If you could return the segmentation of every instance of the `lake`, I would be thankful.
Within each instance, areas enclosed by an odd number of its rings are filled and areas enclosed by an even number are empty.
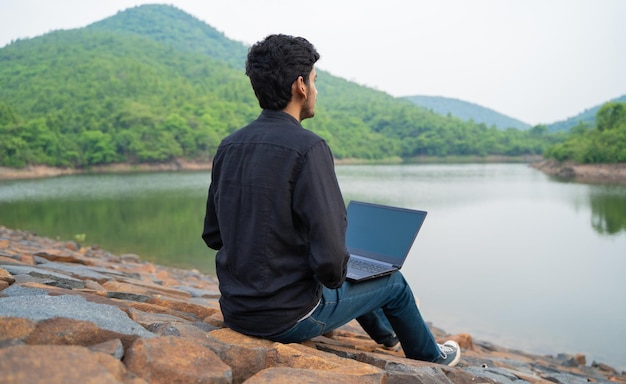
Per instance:
[[[470,333],[474,338],[539,354],[584,353],[589,364],[595,360],[626,371],[626,186],[575,183],[556,180],[523,164],[431,164],[426,165],[338,165],[337,173],[345,200],[363,200],[429,211],[403,271],[418,297],[424,318],[450,333]],[[96,244],[116,254],[133,253],[155,263],[196,269],[212,275],[214,253],[207,249],[200,238],[210,172],[166,172],[158,173],[79,175],[43,179],[0,181],[0,225],[35,232],[41,235],[69,241],[84,233],[84,245]]]

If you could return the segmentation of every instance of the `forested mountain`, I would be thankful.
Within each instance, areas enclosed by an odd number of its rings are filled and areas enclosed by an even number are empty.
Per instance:
[[[228,39],[220,32],[196,18],[173,7],[157,5],[145,5],[140,7],[130,8],[104,20],[91,24],[87,29],[142,36],[180,51],[200,53],[213,58],[230,64],[234,67],[243,69],[248,48],[241,43]]]
[[[530,128],[530,125],[519,120],[507,116],[488,108],[476,104],[457,99],[437,96],[416,95],[404,97],[409,101],[442,115],[449,115],[459,118],[464,121],[473,121],[477,123],[483,123],[489,126],[494,126],[500,129],[514,128],[522,130]]]
[[[13,166],[36,163],[58,166],[81,166],[122,161],[141,162],[166,161],[179,156],[197,157],[208,153],[223,135],[240,126],[258,113],[254,96],[245,77],[224,63],[199,54],[181,53],[141,37],[126,36],[87,30],[56,31],[35,39],[18,42],[0,50],[0,124],[4,124],[0,146],[1,164]]]
[[[45,164],[55,166],[80,167],[117,162],[167,162],[179,157],[209,160],[221,138],[257,116],[260,110],[243,70],[246,46],[228,39],[216,30],[178,9],[168,5],[144,5],[129,9],[85,28],[52,32],[36,38],[16,41],[0,50],[0,165],[18,167],[30,164]],[[349,82],[319,70],[317,84],[320,94],[315,118],[304,121],[304,125],[326,139],[338,158],[384,159],[422,156],[471,155],[475,156],[540,154],[549,145],[561,139],[561,135],[550,135],[540,126],[524,132],[514,129],[502,131],[479,122],[466,122],[451,116],[442,116],[405,100]]]
[[[548,132],[554,132],[569,131],[573,128],[577,126],[583,126],[588,128],[592,128],[595,125],[596,115],[599,110],[605,103],[586,110],[575,116],[569,118],[565,120],[557,122],[547,125]],[[626,102],[626,95],[622,96],[608,101],[609,102]]]

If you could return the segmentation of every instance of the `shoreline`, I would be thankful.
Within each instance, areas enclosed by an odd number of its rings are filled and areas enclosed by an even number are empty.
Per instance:
[[[565,180],[569,180],[577,182],[597,183],[626,184],[626,163],[610,163],[588,164],[581,164],[570,162],[560,162],[553,160],[544,160],[531,163],[530,166],[550,176]]]
[[[12,180],[45,178],[81,174],[97,174],[143,172],[186,171],[210,171],[212,167],[212,161],[195,161],[181,158],[165,163],[145,164],[117,163],[80,168],[55,167],[44,165],[29,165],[22,168],[13,168],[0,166],[0,180]],[[349,158],[335,160],[336,165],[396,164],[433,164],[472,163],[531,163],[541,160],[536,157],[517,157],[495,156],[478,157],[474,156],[450,156],[448,157],[420,157],[405,159],[395,157],[373,161],[373,160]]]
[[[626,184],[626,163],[579,164],[571,162],[559,162],[554,160],[531,158],[511,158],[496,156],[481,158],[470,157],[432,158],[420,158],[404,160],[397,158],[375,161],[359,159],[335,159],[335,165],[364,164],[423,164],[480,163],[526,163],[531,167],[548,175],[559,179],[587,183],[605,183]],[[43,165],[30,165],[23,168],[12,168],[0,166],[0,180],[16,180],[45,178],[69,175],[144,172],[189,171],[210,171],[213,164],[209,161],[205,162],[177,159],[168,163],[151,164],[147,163],[142,164],[119,163],[90,167],[85,169],[63,168],[52,167]]]
[[[174,171],[202,171],[211,169],[211,162],[199,162],[180,159],[168,163],[150,164],[142,164],[116,163],[107,165],[95,166],[85,169],[65,168],[61,168],[42,165],[31,165],[18,169],[19,168],[0,167],[0,180],[8,180],[31,179],[54,177],[79,174],[129,173],[134,172],[151,172]]]

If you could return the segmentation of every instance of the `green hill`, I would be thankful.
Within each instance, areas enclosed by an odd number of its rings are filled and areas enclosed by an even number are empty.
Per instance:
[[[200,53],[231,65],[236,68],[243,69],[248,48],[241,43],[227,39],[224,34],[196,18],[174,7],[159,5],[143,5],[120,12],[116,15],[90,25],[86,29],[134,35],[148,38],[154,41],[181,51]]]
[[[145,5],[129,9],[82,29],[52,32],[36,38],[17,41],[0,49],[0,165],[18,167],[30,164],[45,164],[55,166],[80,167],[118,162],[165,162],[181,157],[200,160],[209,160],[221,138],[257,116],[260,111],[242,67],[248,47],[226,38],[219,32],[175,7],[164,5]],[[456,155],[469,156],[538,154],[560,137],[538,129],[523,132],[513,129],[502,131],[479,122],[466,122],[451,116],[442,116],[405,100],[349,82],[319,70],[317,86],[320,92],[316,117],[305,121],[304,125],[326,139],[338,158],[382,159]]]
[[[473,121],[477,123],[483,123],[489,126],[494,126],[501,129],[513,128],[523,130],[530,128],[530,125],[519,120],[512,118],[480,105],[452,98],[433,96],[416,95],[404,97],[409,101],[442,115],[449,115],[454,116],[464,121]]]
[[[254,97],[244,76],[226,64],[199,54],[181,53],[141,37],[126,36],[87,30],[56,31],[35,39],[18,42],[0,50],[0,99],[12,116],[13,125],[6,125],[4,131],[12,137],[2,141],[9,156],[2,158],[3,165],[45,164],[57,166],[81,166],[121,161],[142,162],[165,161],[178,156],[200,156],[216,145],[220,137],[257,115]]]
[[[596,121],[596,115],[604,103],[588,109],[575,116],[569,118],[565,120],[557,122],[547,125],[548,132],[566,132],[570,131],[574,127],[580,125],[584,125],[585,127],[590,128],[594,126]],[[609,102],[626,102],[626,95],[624,95],[608,101]]]

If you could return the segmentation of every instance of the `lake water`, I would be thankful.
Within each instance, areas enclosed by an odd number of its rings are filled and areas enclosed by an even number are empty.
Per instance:
[[[363,200],[429,211],[428,217],[417,238],[403,272],[419,298],[423,315],[434,325],[451,333],[470,333],[474,338],[540,354],[584,353],[590,361],[603,362],[622,370],[626,369],[626,185],[595,185],[557,181],[523,164],[465,164],[456,165],[339,165],[336,172],[346,200]],[[27,230],[49,237],[71,240],[78,234],[85,234],[85,245],[97,244],[115,254],[134,253],[154,263],[198,269],[206,273],[214,273],[213,253],[205,247],[200,237],[206,193],[210,177],[209,172],[174,172],[107,175],[82,175],[30,180],[0,181],[0,225]]]

